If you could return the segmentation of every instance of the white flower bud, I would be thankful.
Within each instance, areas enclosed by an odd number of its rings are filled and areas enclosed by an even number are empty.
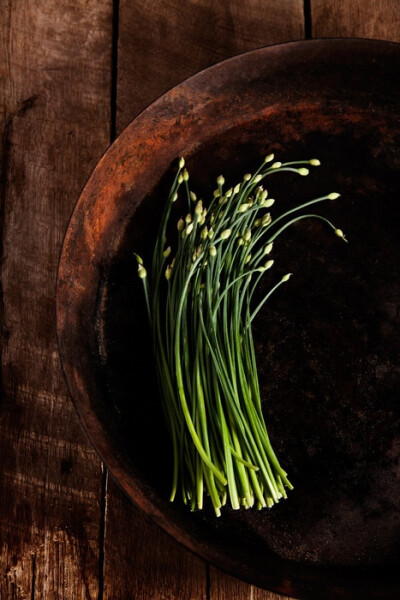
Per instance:
[[[330,200],[334,200],[340,197],[340,194],[338,193],[331,193],[328,195],[328,199]]]
[[[275,202],[275,199],[271,198],[267,199],[262,203],[262,205],[264,208],[268,208],[272,206]]]
[[[139,264],[138,267],[138,275],[140,279],[145,279],[147,276],[147,272],[145,268],[144,268],[142,264]]]
[[[337,236],[343,239],[345,239],[345,236],[342,230],[340,229],[335,229],[334,232]]]
[[[196,194],[192,191],[190,191],[190,197],[192,201],[192,202],[196,202],[197,198]]]
[[[190,235],[191,231],[192,232],[194,224],[192,223],[194,222],[192,222],[188,224],[185,231],[186,233],[186,235]]]
[[[273,247],[273,243],[272,242],[268,244],[264,247],[264,255],[266,255],[270,254],[270,251],[271,253]]]
[[[264,265],[264,269],[266,270],[270,269],[273,265],[274,264],[274,260],[270,259],[272,260],[268,260]]]
[[[220,235],[221,239],[223,239],[224,240],[229,238],[232,232],[232,230],[230,229],[225,229]]]
[[[195,210],[196,211],[194,211],[197,216],[201,216],[201,215],[203,211],[203,207],[202,202],[203,201],[199,200],[196,205]]]
[[[244,175],[243,180],[243,181],[247,182],[251,179],[251,175],[252,174],[248,173]]]
[[[240,213],[244,213],[247,209],[248,211],[249,205],[248,203],[244,203],[239,206],[238,211]]]
[[[216,181],[219,186],[223,186],[225,182],[225,177],[224,179],[223,175],[219,175]]]
[[[143,259],[136,253],[134,253],[134,255],[138,264],[141,265],[143,265]]]
[[[283,282],[287,282],[290,278],[292,275],[292,273],[287,273],[289,274],[284,275],[281,280]]]
[[[270,213],[266,213],[262,218],[261,223],[263,227],[264,227],[270,224],[272,220],[271,217]]]
[[[192,217],[191,213],[188,213],[185,218],[186,225],[187,224],[188,224],[192,222]]]
[[[243,237],[243,238],[245,242],[249,242],[251,239],[251,233],[250,229],[247,229],[244,234]]]
[[[314,158],[309,160],[309,164],[313,166],[320,166],[321,164],[321,162],[317,159]]]
[[[183,170],[182,175],[183,181],[187,182],[189,179],[189,174],[187,170],[188,169],[184,169],[184,172]]]
[[[181,157],[179,161],[179,168],[181,169],[183,168],[185,164],[185,160],[184,157]]]
[[[252,256],[250,252],[246,257],[244,263],[245,264],[246,264],[250,261]]]
[[[274,158],[274,154],[272,153],[268,155],[267,155],[264,160],[264,164],[265,164],[272,161]]]
[[[211,246],[209,250],[209,253],[211,257],[215,257],[217,253],[217,250],[215,246]]]
[[[300,174],[302,176],[307,176],[309,173],[309,169],[302,167],[297,170],[298,174]]]
[[[185,224],[183,219],[181,218],[180,218],[177,224],[177,228],[179,232],[183,231]]]
[[[258,183],[262,180],[262,176],[261,174],[257,174],[254,178],[254,183]]]
[[[240,184],[237,184],[234,188],[234,193],[237,194],[239,193],[240,189]]]
[[[274,163],[273,163],[270,168],[273,169],[277,169],[281,167],[282,165],[282,163],[278,161]]]

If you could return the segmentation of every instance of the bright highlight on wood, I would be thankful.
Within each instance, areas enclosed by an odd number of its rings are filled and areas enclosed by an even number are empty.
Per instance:
[[[319,160],[269,163],[275,158],[272,154],[267,156],[254,174],[245,174],[242,181],[233,187],[224,189],[225,179],[221,174],[217,179],[217,187],[206,207],[189,188],[189,175],[182,157],[166,203],[154,251],[151,269],[146,270],[140,257],[136,255],[139,276],[143,282],[145,299],[151,328],[156,368],[165,414],[173,445],[173,468],[171,501],[179,494],[192,510],[203,508],[204,496],[209,496],[216,515],[220,516],[222,507],[229,502],[231,508],[270,507],[287,496],[286,490],[292,487],[271,446],[263,416],[251,324],[256,315],[273,292],[290,279],[290,274],[273,278],[274,259],[264,260],[273,251],[274,241],[291,225],[305,218],[320,219],[345,241],[344,233],[324,217],[303,210],[322,201],[336,199],[340,194],[333,193],[311,200],[274,217],[267,210],[273,203],[261,184],[271,174],[291,172],[304,176],[309,172],[305,165],[318,166]],[[170,218],[172,205],[181,194],[188,211],[173,227],[175,240],[166,240],[167,226]],[[259,282],[267,270],[272,286],[260,303],[253,307],[253,296]]]

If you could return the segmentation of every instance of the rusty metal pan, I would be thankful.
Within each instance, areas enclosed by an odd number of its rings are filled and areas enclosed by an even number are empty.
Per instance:
[[[393,599],[400,595],[400,46],[389,42],[344,39],[297,42],[256,50],[209,68],[172,89],[137,117],[116,140],[99,163],[79,199],[66,234],[59,267],[57,289],[57,325],[61,358],[72,399],[87,435],[119,484],[132,500],[178,540],[215,565],[258,586],[300,598]],[[266,421],[276,451],[295,485],[288,499],[268,511],[227,511],[217,520],[209,510],[191,513],[180,502],[169,504],[170,450],[160,408],[142,299],[132,252],[149,253],[177,156],[185,155],[194,189],[201,194],[214,187],[215,177],[222,172],[226,179],[237,180],[270,151],[280,160],[318,157],[323,164],[308,177],[271,177],[270,192],[282,206],[336,190],[342,198],[320,209],[348,234],[349,244],[342,244],[315,221],[295,228],[275,250],[276,273],[294,272],[289,284],[260,314],[254,329]]]

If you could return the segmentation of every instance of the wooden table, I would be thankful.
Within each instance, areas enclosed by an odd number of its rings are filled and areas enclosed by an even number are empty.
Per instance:
[[[0,599],[134,600],[277,600],[281,597],[223,574],[182,547],[132,505],[115,484],[86,439],[70,401],[61,372],[55,333],[54,289],[59,252],[71,211],[90,173],[112,140],[141,110],[171,86],[211,64],[244,51],[278,42],[314,37],[368,37],[400,41],[400,7],[398,0],[229,0],[57,0],[0,0],[0,122],[1,130],[0,193],[0,354],[1,358],[0,449]]]

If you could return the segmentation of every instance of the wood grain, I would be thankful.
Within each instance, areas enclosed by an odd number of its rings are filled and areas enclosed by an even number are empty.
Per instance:
[[[184,3],[173,0],[155,2],[131,0],[121,0],[119,7],[118,81],[116,98],[117,134],[145,107],[178,82],[216,62],[245,51],[277,42],[302,38],[304,34],[303,3],[297,0],[275,2],[273,10],[266,12],[265,3],[261,0],[242,2],[238,0],[194,0]],[[240,600],[250,599],[279,600],[279,596],[262,591],[212,569],[207,575],[205,563],[177,544],[158,527],[146,519],[122,494],[113,481],[108,485],[105,547],[104,596],[105,600],[152,599],[185,600]]]
[[[182,547],[133,505],[117,487],[111,478],[108,485],[106,523],[104,588],[104,600],[207,600],[206,563]]]
[[[400,41],[400,6],[398,0],[345,0],[311,0],[311,19],[312,37],[360,37]]]
[[[70,214],[81,188],[109,142],[109,95],[111,59],[111,2],[61,0],[57,2],[23,2],[0,0],[2,39],[1,81],[2,139],[0,232],[2,241],[0,313],[1,323],[0,502],[0,597],[5,599],[96,599],[99,592],[99,541],[101,514],[101,464],[84,436],[66,391],[59,362],[55,331],[54,289],[59,251]]]
[[[212,567],[210,569],[210,589],[209,598],[213,600],[294,600],[294,599],[267,591],[254,586],[251,586]]]
[[[118,130],[124,128],[132,118],[163,93],[189,76],[215,63],[237,54],[263,46],[304,37],[303,0],[277,0],[273,4],[260,0],[191,0],[184,2],[177,0],[149,1],[121,0],[120,9],[117,106],[118,110]]]

